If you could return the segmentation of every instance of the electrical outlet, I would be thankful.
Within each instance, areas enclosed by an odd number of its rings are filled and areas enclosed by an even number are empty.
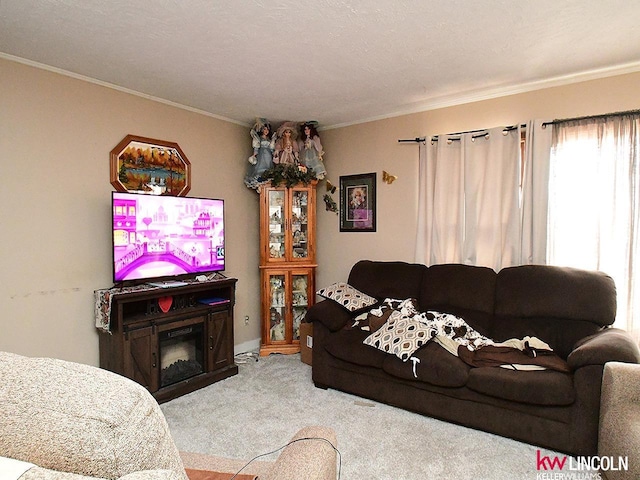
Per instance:
[[[245,315],[244,320],[245,326],[248,326],[249,324],[249,316],[247,315]]]

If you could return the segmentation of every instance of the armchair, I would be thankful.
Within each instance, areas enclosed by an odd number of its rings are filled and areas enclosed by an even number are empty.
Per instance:
[[[17,480],[91,480],[106,479],[133,480],[188,480],[185,468],[234,473],[246,462],[211,456],[181,453],[174,444],[165,418],[156,401],[145,388],[129,379],[99,368],[50,358],[31,358],[0,351],[0,472],[3,459],[17,460],[35,465],[17,476]],[[308,437],[321,438],[327,441],[297,442],[279,455],[275,462],[256,462],[241,473],[256,475],[265,480],[304,478],[314,480],[336,480],[335,431],[325,427],[306,427],[293,438]]]
[[[640,478],[640,365],[617,362],[608,362],[604,368],[601,395],[598,453],[600,457],[612,457],[616,460],[620,457],[628,457],[628,469],[612,470],[602,472],[608,480],[628,480]]]

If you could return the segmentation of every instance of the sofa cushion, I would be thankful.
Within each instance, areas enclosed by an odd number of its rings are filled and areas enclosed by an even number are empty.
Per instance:
[[[413,316],[405,316],[399,311],[393,311],[386,323],[379,329],[364,339],[364,343],[386,353],[394,355],[406,362],[412,354],[431,339],[434,332],[433,328],[423,323]]]
[[[525,265],[502,269],[497,275],[495,313],[500,316],[557,318],[590,322],[600,326],[606,326],[614,323],[616,312],[616,293],[614,281],[607,275],[601,272],[580,270],[575,268],[536,265]]]
[[[423,277],[427,269],[425,265],[402,262],[387,262],[363,260],[356,263],[352,268],[349,275],[348,283],[363,292],[380,299],[387,297],[400,299],[411,298],[418,298]]]
[[[360,291],[348,284],[343,282],[337,282],[316,292],[320,296],[337,303],[349,311],[354,312],[373,305],[377,303],[376,299]]]
[[[571,405],[575,400],[575,391],[571,374],[549,370],[539,371],[516,371],[498,367],[481,367],[469,369],[469,377],[466,386],[470,389],[480,393],[507,400],[530,404],[550,406],[562,406]]]
[[[431,310],[448,313],[464,318],[466,322],[483,335],[489,335],[494,308],[496,274],[491,268],[458,264],[441,264],[429,266],[425,274],[418,299],[421,311]]]
[[[395,356],[388,355],[383,364],[384,371],[389,374],[403,379],[419,381],[442,387],[461,387],[465,385],[468,378],[470,367],[463,362],[457,357],[448,352],[435,342],[430,342],[412,355],[409,361],[404,362]]]
[[[347,362],[363,366],[368,366],[378,368],[382,368],[383,363],[387,354],[379,350],[363,344],[364,339],[369,335],[369,332],[358,329],[344,329],[337,332],[331,333],[325,346],[325,350],[334,357]]]
[[[601,327],[612,324],[616,313],[616,294],[614,281],[602,272],[588,271],[565,267],[532,265],[503,268],[497,275],[496,292],[495,320],[490,336],[498,341],[510,338],[521,338],[525,336],[535,336],[549,344],[557,354],[566,359],[577,341],[600,330]]]

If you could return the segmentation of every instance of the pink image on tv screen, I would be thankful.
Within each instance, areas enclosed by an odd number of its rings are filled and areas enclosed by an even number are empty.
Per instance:
[[[113,222],[113,241],[114,281],[136,280],[224,270],[224,201],[219,199],[146,195],[120,192],[113,192],[112,202]]]

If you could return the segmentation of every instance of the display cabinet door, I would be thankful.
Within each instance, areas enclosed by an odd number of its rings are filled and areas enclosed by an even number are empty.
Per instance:
[[[314,289],[313,280],[313,275],[311,270],[305,270],[293,271],[291,276],[292,298],[292,341],[300,341],[300,325],[305,316],[308,309],[313,303],[313,293]]]
[[[287,318],[287,301],[288,279],[286,272],[275,272],[267,275],[267,289],[268,295],[267,299],[268,311],[268,317],[266,337],[268,344],[286,343],[288,339],[287,330],[288,319]]]
[[[288,252],[290,261],[306,261],[310,256],[309,244],[311,237],[311,233],[309,229],[309,216],[310,196],[308,188],[291,188],[290,204],[289,227],[287,231],[291,247]]]
[[[267,196],[268,232],[268,251],[267,253],[269,261],[285,261],[286,249],[286,222],[287,218],[286,199],[286,189],[267,189]]]

